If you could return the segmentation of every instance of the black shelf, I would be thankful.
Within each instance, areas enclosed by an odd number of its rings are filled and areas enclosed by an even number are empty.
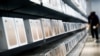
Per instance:
[[[68,22],[77,22],[86,23],[86,22],[78,18],[72,17],[74,16],[67,15],[61,12],[48,8],[41,5],[36,4],[31,2],[28,0],[21,0],[23,1],[19,0],[13,0],[15,1],[11,0],[8,0],[6,1],[6,0],[2,2],[4,3],[0,2],[1,3],[0,6],[0,13],[1,15],[0,16],[14,17],[21,17],[25,19],[32,18],[46,18],[57,19],[62,20]]]
[[[20,8],[29,4],[31,2],[28,0],[0,0],[0,10],[10,10],[8,11]]]
[[[71,0],[63,0],[64,2],[65,3],[72,7],[72,8],[78,12],[83,16],[86,18],[88,17],[84,14],[84,13],[79,10],[81,9],[79,9],[73,4]]]
[[[81,29],[79,29],[75,31],[67,32],[66,33],[55,36],[54,36],[50,38],[46,39],[36,42],[29,44],[19,47],[9,50],[1,52],[0,51],[0,56],[15,56],[23,52],[35,49],[37,48],[38,49],[37,47],[41,48],[39,47],[44,46],[50,43],[54,43],[53,42],[61,39],[75,34],[79,32],[84,30],[85,28]]]

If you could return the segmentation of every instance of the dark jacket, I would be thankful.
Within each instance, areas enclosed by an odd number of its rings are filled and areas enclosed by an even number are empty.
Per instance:
[[[99,19],[97,15],[95,14],[91,14],[88,18],[88,23],[92,26],[90,27],[95,26],[98,24],[99,24]]]

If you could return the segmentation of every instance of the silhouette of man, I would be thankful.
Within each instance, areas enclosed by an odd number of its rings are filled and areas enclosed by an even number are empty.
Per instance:
[[[99,42],[98,32],[99,20],[98,16],[94,13],[96,12],[91,12],[89,16],[88,17],[88,24],[89,24],[92,36],[92,38],[95,38],[96,35],[96,42]]]

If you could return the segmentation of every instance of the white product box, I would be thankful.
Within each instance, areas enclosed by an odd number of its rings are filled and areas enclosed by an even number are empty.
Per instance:
[[[63,22],[65,32],[67,32],[67,26],[66,22]]]
[[[39,40],[43,40],[44,39],[43,32],[42,25],[40,20],[35,20],[37,27],[39,38]]]
[[[62,20],[58,20],[59,28],[59,33],[64,33],[65,32],[64,27]]]
[[[70,31],[70,27],[68,22],[66,22],[67,30],[68,33]]]
[[[37,4],[41,4],[41,0],[31,0],[29,1],[33,2]]]
[[[52,31],[52,35],[55,36],[56,34],[56,28],[55,21],[57,21],[52,19],[51,22]]]
[[[62,4],[62,0],[56,0],[57,4],[57,6],[55,7],[57,11],[63,12],[62,11],[62,6],[61,8]]]
[[[19,36],[17,36],[19,40],[19,45],[22,45],[20,46],[25,45],[27,44],[27,40],[25,28],[24,24],[23,19],[19,18],[14,18],[15,22],[16,29],[17,31],[17,35]]]
[[[42,0],[43,6],[50,8],[51,8],[50,1],[51,0]]]
[[[69,51],[68,44],[67,42],[65,45],[66,49],[66,53]]]
[[[51,56],[50,52],[48,52],[43,56]]]
[[[67,10],[66,5],[62,0],[61,2],[62,12],[66,14]]]
[[[56,55],[61,56],[66,56],[67,51],[66,50],[65,44],[63,43],[56,47],[56,50],[57,48],[56,53],[58,50],[58,54],[57,52]]]
[[[66,56],[67,52],[66,48],[65,43],[62,43],[61,47],[60,47],[62,51],[64,56]]]
[[[57,36],[59,33],[59,26],[58,22],[59,24],[58,20],[55,20],[55,24],[54,22],[55,26],[55,31]]]
[[[56,56],[61,56],[60,49],[58,45],[55,49],[55,52]]]
[[[1,17],[0,20],[0,50],[2,50],[2,51],[10,49],[15,48],[19,46],[17,35],[15,25],[14,18],[6,17]]]
[[[28,19],[30,20],[25,20],[25,23],[24,21],[26,30],[28,42],[30,43],[38,41],[43,39],[43,35],[41,26],[40,21],[41,20],[36,20]]]
[[[51,26],[50,19],[41,19],[43,30],[45,39],[46,38],[50,38],[52,35],[52,31]]]
[[[61,8],[62,5],[61,4],[62,0],[50,0],[51,9],[61,12],[62,12],[62,6]]]
[[[53,49],[51,50],[50,51],[50,55],[52,56],[56,56],[55,50]]]
[[[62,11],[61,8],[62,10],[61,4],[61,0],[42,0],[43,6],[44,6],[57,11]]]

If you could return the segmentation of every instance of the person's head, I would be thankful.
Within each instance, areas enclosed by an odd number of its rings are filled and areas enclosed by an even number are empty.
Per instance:
[[[95,12],[94,11],[89,14],[91,15],[95,15]]]

